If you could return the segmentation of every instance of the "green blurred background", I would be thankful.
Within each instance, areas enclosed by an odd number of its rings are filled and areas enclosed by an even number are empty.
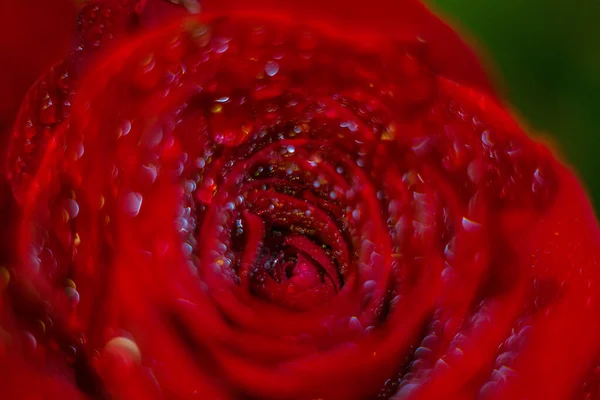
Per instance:
[[[594,203],[597,215],[600,215],[600,0],[426,0],[433,9],[474,43],[495,72],[494,76],[497,86],[516,112],[535,134],[549,139],[568,164],[572,165],[583,180]]]

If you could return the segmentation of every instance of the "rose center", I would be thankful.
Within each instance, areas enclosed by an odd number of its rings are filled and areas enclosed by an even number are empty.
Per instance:
[[[307,310],[330,299],[336,294],[340,286],[337,268],[330,251],[326,245],[320,245],[314,240],[308,237],[273,228],[265,235],[263,248],[250,273],[250,281],[251,291],[258,296],[296,310]]]

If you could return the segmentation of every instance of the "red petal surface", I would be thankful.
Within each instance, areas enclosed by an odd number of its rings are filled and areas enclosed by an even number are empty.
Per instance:
[[[62,59],[66,54],[73,34],[74,22],[77,10],[73,2],[66,0],[45,1],[41,0],[26,1],[6,0],[0,4],[0,53],[3,61],[0,66],[0,86],[2,93],[0,100],[0,132],[2,132],[0,143],[2,149],[6,148],[6,131],[13,122],[16,113],[27,90],[35,81],[38,76],[52,64]]]
[[[38,80],[27,95],[15,123],[7,158],[7,179],[2,200],[11,217],[3,229],[0,310],[0,367],[12,366],[0,379],[7,397],[123,398],[456,399],[598,399],[600,343],[598,273],[600,230],[578,180],[542,145],[529,139],[497,101],[476,58],[456,34],[415,1],[381,1],[353,6],[341,2],[205,1],[199,16],[196,2],[108,0],[86,4],[79,13],[73,51]]]

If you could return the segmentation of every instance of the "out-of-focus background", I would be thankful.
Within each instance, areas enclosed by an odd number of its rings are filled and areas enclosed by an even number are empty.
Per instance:
[[[550,140],[568,164],[572,165],[583,180],[594,203],[597,215],[600,215],[600,0],[425,0],[434,10],[460,31],[466,33],[468,40],[476,43],[479,50],[495,71],[496,85],[513,107],[515,111],[534,133]]]

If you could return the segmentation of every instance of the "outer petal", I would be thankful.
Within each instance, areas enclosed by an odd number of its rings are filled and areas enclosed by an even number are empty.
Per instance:
[[[0,87],[2,91],[0,98],[0,133],[10,125],[25,93],[42,71],[65,56],[72,36],[75,24],[76,8],[75,3],[70,0],[33,0],[29,1],[5,0],[0,3],[0,52],[2,59],[0,66]]]
[[[586,194],[572,172],[558,162],[555,169],[558,173],[560,189],[552,206],[532,230],[522,249],[522,256],[530,260],[533,274],[539,279],[554,279],[559,285],[561,292],[559,302],[537,321],[540,328],[537,335],[531,339],[532,346],[524,353],[520,368],[527,372],[527,379],[524,383],[526,392],[532,399],[568,399],[585,373],[597,366],[597,359],[600,353],[600,273],[600,230],[592,208]]]
[[[292,16],[294,20],[322,23],[332,30],[336,29],[354,37],[358,41],[368,40],[368,33],[383,33],[406,42],[414,42],[424,48],[428,65],[438,73],[456,81],[489,93],[493,92],[490,82],[475,54],[456,32],[438,18],[418,0],[377,0],[365,2],[350,2],[342,0],[330,0],[326,1],[308,0],[302,2],[270,0],[251,1],[239,0],[208,0],[202,2],[203,9],[207,12],[225,13],[233,11],[240,12],[274,11]]]
[[[539,224],[527,226],[520,220],[510,227],[519,236],[518,249],[521,261],[531,261],[532,277],[547,277],[559,283],[566,282],[563,300],[536,324],[546,329],[538,330],[539,340],[525,352],[520,365],[526,379],[513,387],[514,390],[527,390],[532,398],[564,398],[571,392],[574,382],[590,365],[597,351],[597,341],[600,331],[596,318],[599,305],[596,284],[598,280],[597,268],[600,237],[595,219],[584,194],[573,176],[560,165],[555,165],[560,189],[552,206],[546,210]],[[487,81],[474,55],[448,28],[436,19],[419,3],[408,1],[394,3],[387,1],[351,8],[335,1],[324,5],[311,0],[301,6],[294,4],[280,4],[272,0],[261,3],[261,11],[283,7],[284,14],[326,26],[328,30],[352,32],[353,40],[368,42],[370,33],[386,32],[402,41],[407,41],[423,48],[427,64],[442,76],[489,93]],[[254,13],[256,8],[234,0],[218,2],[207,1],[205,11],[209,13],[235,12]],[[140,13],[142,25],[157,23],[163,14],[161,10],[174,10],[171,6],[158,0],[149,0]],[[16,363],[16,377],[31,376],[34,381],[45,374],[37,371],[22,372]],[[481,101],[488,107],[484,111],[494,116],[497,111],[491,99],[486,97]],[[398,10],[398,12],[386,14],[383,10]],[[561,378],[544,384],[554,376]],[[551,154],[544,154],[545,159],[550,159]],[[547,362],[539,368],[540,360]],[[579,331],[585,325],[586,332]],[[318,16],[313,10],[319,10]]]
[[[440,75],[488,93],[494,92],[476,56],[454,31],[432,14],[421,2],[414,0],[381,0],[349,6],[346,2],[335,0],[324,2],[313,0],[302,2],[282,2],[275,0],[263,0],[250,2],[242,0],[209,0],[202,3],[203,11],[210,13],[272,13],[324,26],[326,30],[344,32],[358,42],[367,43],[372,34],[386,34],[402,42],[414,44],[430,67]],[[155,0],[128,0],[124,1],[104,0],[89,3],[80,15],[79,29],[75,46],[84,50],[75,51],[65,63],[46,73],[28,93],[15,123],[8,156],[8,174],[17,195],[29,176],[35,173],[48,140],[56,129],[56,125],[68,117],[68,106],[75,86],[68,82],[92,60],[97,48],[104,49],[110,48],[111,37],[122,37],[139,29],[154,26],[167,19],[185,13],[186,8],[171,3],[198,3],[194,0],[179,1]],[[187,10],[198,11],[198,7],[187,6]]]

